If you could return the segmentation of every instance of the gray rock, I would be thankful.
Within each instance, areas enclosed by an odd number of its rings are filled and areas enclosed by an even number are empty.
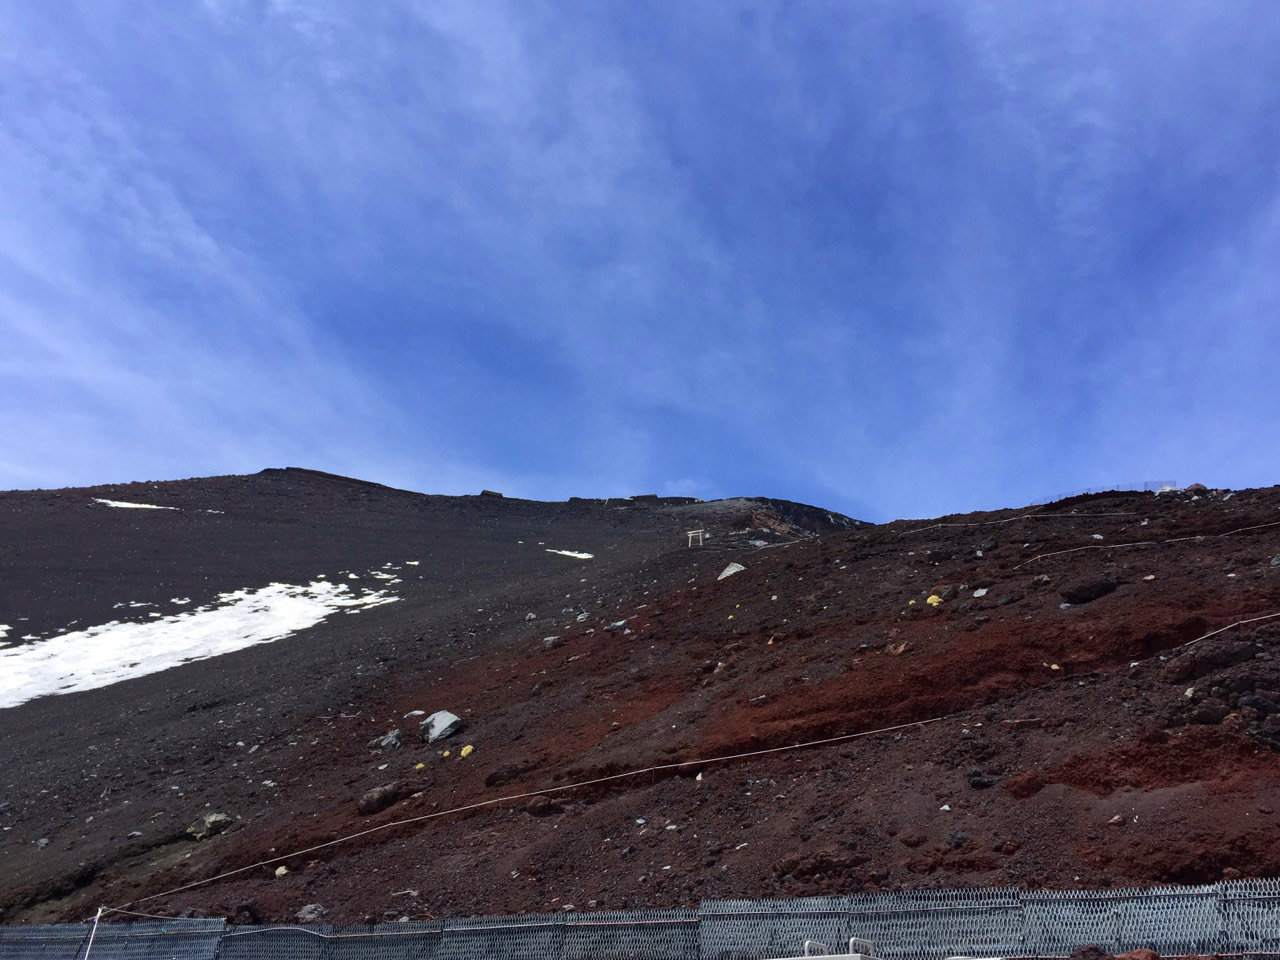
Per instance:
[[[419,729],[422,739],[428,743],[432,743],[460,732],[464,726],[463,719],[451,712],[442,710],[434,713],[421,723]]]
[[[36,844],[39,849],[43,849],[47,847],[50,842],[48,838],[41,838],[36,841]]]
[[[723,580],[745,570],[745,566],[736,562],[731,562],[726,566],[718,576],[717,580]]]
[[[384,752],[388,752],[397,749],[401,746],[402,736],[398,729],[389,732],[383,736],[375,738],[369,742],[368,748],[372,750],[378,750]]]
[[[235,823],[234,818],[224,813],[209,813],[203,815],[187,827],[187,833],[199,841],[220,833]]]
[[[1278,554],[1271,559],[1270,564],[1272,566],[1280,567],[1280,554]]]
[[[405,785],[397,781],[378,786],[366,792],[358,801],[357,810],[362,815],[370,815],[380,812],[407,796]]]
[[[1079,581],[1060,588],[1059,592],[1063,600],[1074,605],[1089,603],[1114,591],[1117,587],[1117,583],[1114,577],[1107,576]]]
[[[536,620],[537,616],[534,612],[530,612],[526,614],[525,620],[528,622]]]
[[[624,620],[617,621],[609,624],[604,627],[605,632],[612,633],[625,628],[627,621],[625,618]]]
[[[550,636],[545,638],[541,641],[542,647],[549,650],[557,648],[564,645],[565,641],[561,636]]]
[[[1246,694],[1239,697],[1238,703],[1240,707],[1255,709],[1263,718],[1280,711],[1280,705],[1265,697],[1255,694]]]
[[[304,906],[295,914],[296,918],[299,922],[308,923],[318,922],[327,912],[326,908],[318,903],[312,903]]]
[[[1231,713],[1228,705],[1216,699],[1209,699],[1195,706],[1190,712],[1188,718],[1190,722],[1194,724],[1211,725],[1220,723]]]
[[[987,789],[993,786],[998,782],[998,778],[978,768],[971,768],[966,775],[966,779],[970,786],[976,789]]]

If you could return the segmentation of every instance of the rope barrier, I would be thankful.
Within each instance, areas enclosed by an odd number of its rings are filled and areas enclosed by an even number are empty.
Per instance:
[[[1113,544],[1092,544],[1038,555],[1020,563],[1010,569],[1016,570],[1041,559],[1087,550],[1098,549],[1117,549],[1134,546],[1153,545],[1162,545],[1188,541],[1221,538],[1252,530],[1280,526],[1280,521],[1276,521],[1239,528],[1219,534],[1203,534],[1157,541],[1141,541]]]
[[[1025,519],[1085,519],[1095,517],[1131,517],[1140,515],[1135,512],[1095,513],[1083,514],[1062,514],[1029,512],[1024,514],[999,520],[984,521],[964,523],[936,523],[928,526],[900,531],[898,536],[940,528],[961,528],[1003,524]]]
[[[125,907],[148,902],[209,884],[256,869],[308,854],[376,833],[485,807],[602,784],[664,771],[715,764],[841,742],[932,724],[959,715],[953,714],[919,721],[914,721],[882,728],[783,746],[749,751],[723,756],[662,764],[583,781],[480,801],[427,814],[386,823],[331,840],[176,887],[129,902],[119,907],[101,908],[106,912],[128,913]]]
[[[1238,621],[1227,626],[1220,628],[1186,643],[1181,645],[1178,649],[1182,647],[1189,646],[1200,641],[1224,632],[1238,626],[1256,622],[1280,617],[1280,612],[1278,612],[1239,621]]]

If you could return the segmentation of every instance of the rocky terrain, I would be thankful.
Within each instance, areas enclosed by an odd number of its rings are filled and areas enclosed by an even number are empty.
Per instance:
[[[1280,489],[1092,494],[1032,508],[872,526],[786,501],[577,500],[566,503],[425,496],[296,469],[249,476],[0,495],[0,654],[108,622],[169,621],[175,602],[214,608],[230,593],[284,584],[344,583],[367,600],[281,638],[92,689],[38,697],[0,711],[0,918],[7,922],[80,920],[104,904],[154,913],[291,921],[305,905],[329,922],[696,904],[699,899],[974,885],[1066,888],[1181,883],[1280,874],[1280,663]],[[428,743],[419,728],[436,711],[452,711],[460,730]],[[689,529],[708,531],[703,547],[688,547]],[[176,509],[128,509],[103,500]]]

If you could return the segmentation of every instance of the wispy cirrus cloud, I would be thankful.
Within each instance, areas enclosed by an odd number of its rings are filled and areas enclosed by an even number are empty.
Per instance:
[[[346,4],[212,1],[123,13],[115,3],[19,4],[0,37],[0,333],[12,347],[0,361],[0,485],[32,485],[241,470],[289,460],[445,493],[496,485],[529,497],[677,490],[709,496],[768,492],[879,518],[1015,502],[1077,486],[1146,476],[1238,484],[1271,482],[1277,455],[1256,440],[1280,412],[1266,358],[1279,354],[1275,280],[1278,158],[1276,32],[1264,7],[1179,3],[1148,9],[1072,3],[1023,10],[1002,4],[718,5],[657,11],[619,4],[393,3],[362,10]]]

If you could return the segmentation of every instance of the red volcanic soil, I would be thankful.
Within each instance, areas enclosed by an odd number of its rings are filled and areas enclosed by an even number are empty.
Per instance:
[[[126,488],[0,495],[0,518],[25,546],[0,562],[10,590],[0,620],[39,608],[52,621],[105,622],[112,601],[231,589],[422,555],[423,580],[404,584],[402,601],[249,649],[93,691],[50,697],[0,712],[0,900],[6,921],[81,920],[100,904],[255,921],[290,919],[304,903],[323,903],[328,921],[689,905],[703,898],[780,896],[973,885],[1066,888],[1188,883],[1280,872],[1280,616],[1209,633],[1280,609],[1280,489],[1082,496],[1042,507],[872,526],[778,501],[534,503],[486,498],[432,498],[291,471]],[[459,713],[467,729],[437,745],[421,743],[410,710]],[[176,504],[185,510],[142,517],[92,507],[93,496]],[[198,842],[184,828],[211,811],[236,818],[226,832]],[[362,795],[388,783],[391,805],[367,816],[357,810]],[[864,737],[716,762],[720,758],[867,731]],[[573,788],[579,782],[694,759],[709,761]],[[374,752],[368,742],[394,728],[405,734],[398,750]],[[712,530],[711,547],[687,549],[684,530]],[[593,552],[592,561],[546,554],[547,547]],[[717,581],[731,559],[747,569]],[[549,796],[504,798],[562,786]]]

